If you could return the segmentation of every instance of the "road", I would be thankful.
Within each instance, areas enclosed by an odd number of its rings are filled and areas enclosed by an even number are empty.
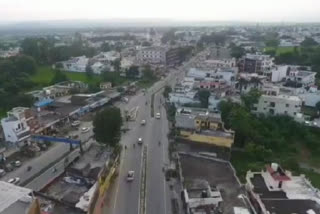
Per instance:
[[[28,183],[38,174],[44,170],[50,165],[54,163],[65,156],[69,153],[70,146],[68,144],[58,143],[54,143],[53,147],[48,150],[37,157],[32,159],[28,162],[22,163],[22,166],[7,174],[0,179],[7,182],[10,178],[19,177],[20,179],[20,184]],[[80,133],[80,130],[70,132],[70,134],[78,134],[79,138],[82,142],[86,142],[92,135],[92,128],[86,133]],[[47,180],[47,176],[44,176],[42,179],[41,176],[37,180],[40,186]],[[88,127],[92,126],[91,123],[82,123],[80,127]],[[31,186],[36,189],[40,188],[36,185]],[[29,171],[27,170],[28,166],[33,167]]]
[[[114,184],[114,189],[111,198],[106,201],[106,207],[103,213],[114,214],[136,214],[140,213],[140,204],[141,172],[143,164],[143,160],[142,156],[143,146],[137,146],[137,139],[141,136],[147,149],[147,155],[146,162],[147,166],[146,177],[146,213],[161,214],[166,214],[171,213],[171,208],[168,185],[166,183],[164,175],[163,168],[168,162],[168,141],[167,137],[168,129],[168,123],[165,110],[163,106],[164,100],[161,89],[166,85],[173,85],[177,77],[178,70],[175,70],[166,78],[158,82],[147,91],[145,95],[141,93],[131,98],[128,104],[118,106],[122,109],[130,109],[138,106],[139,110],[136,121],[129,122],[127,125],[130,130],[123,135],[120,143],[128,148],[123,150],[120,164],[119,175]],[[157,119],[151,116],[151,94],[155,94],[154,99],[154,113],[161,112],[161,118]],[[131,182],[126,182],[126,177],[129,170],[135,171],[135,179]],[[141,126],[140,123],[143,119],[147,121],[146,126]]]

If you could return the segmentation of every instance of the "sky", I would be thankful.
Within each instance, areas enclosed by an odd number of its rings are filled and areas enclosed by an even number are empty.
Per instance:
[[[320,22],[320,0],[0,0],[0,22],[21,21],[49,20],[82,19],[94,20],[103,19],[168,19],[176,21],[229,21],[264,22]]]

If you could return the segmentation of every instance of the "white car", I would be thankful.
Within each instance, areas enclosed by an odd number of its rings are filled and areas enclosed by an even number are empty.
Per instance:
[[[80,121],[74,121],[71,125],[71,126],[76,127],[80,125]]]
[[[138,138],[138,144],[142,144],[143,142],[142,138],[140,138],[142,137]]]
[[[16,167],[20,167],[22,165],[21,161],[18,160],[14,162],[14,164]]]
[[[134,180],[134,171],[128,171],[127,178],[126,177],[127,181],[129,181],[129,182]]]
[[[160,119],[161,117],[160,113],[156,113],[156,119]]]
[[[83,127],[82,129],[81,127],[81,132],[84,133],[88,132],[90,129],[89,127]]]
[[[143,126],[146,124],[146,120],[142,120],[141,123],[142,127]]]
[[[18,184],[20,182],[20,178],[18,177],[14,178],[12,178],[8,180],[8,183],[14,184]]]

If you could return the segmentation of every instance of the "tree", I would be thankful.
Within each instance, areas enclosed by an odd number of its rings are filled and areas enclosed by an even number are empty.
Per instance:
[[[142,42],[142,46],[147,47],[151,46],[151,43],[147,41],[143,41],[145,42]]]
[[[93,122],[93,130],[95,135],[95,139],[100,143],[106,145],[108,145],[114,147],[119,143],[121,136],[121,131],[122,121],[121,112],[119,108],[114,107],[110,107],[105,109],[101,112],[98,112],[95,116]]]
[[[57,70],[56,69],[54,76],[51,81],[51,82],[49,83],[54,84],[65,81],[69,80],[65,73],[61,72],[63,71]]]
[[[208,100],[210,95],[210,91],[202,89],[203,90],[199,90],[197,94],[197,96],[198,96],[201,103],[201,105],[203,108],[207,108],[208,106]]]
[[[90,67],[92,66],[88,64],[86,67],[86,75],[88,79],[92,79],[94,74],[93,71],[92,67]]]
[[[105,42],[101,45],[101,48],[100,46],[101,51],[106,52],[111,51],[111,45],[110,47],[109,43]]]
[[[231,49],[231,56],[237,59],[241,58],[245,53],[245,49],[239,46],[232,46]]]
[[[261,92],[257,89],[254,88],[250,90],[248,94],[242,95],[241,99],[247,109],[250,110],[252,109],[254,104],[257,103],[258,103],[259,99],[261,95]]]
[[[306,47],[308,47],[317,46],[318,44],[314,39],[310,37],[306,37],[304,41],[302,43],[301,41],[301,46]]]
[[[130,66],[130,67],[126,72],[126,77],[130,79],[134,79],[138,77],[140,72],[139,71],[139,67],[137,66]]]
[[[144,79],[148,80],[152,80],[156,79],[156,77],[153,72],[150,66],[145,66],[143,70],[142,71]]]
[[[14,58],[13,57],[15,65],[18,71],[21,72],[25,73],[30,74],[30,75],[35,73],[37,68],[36,63],[33,57],[22,55],[23,56],[18,56]]]
[[[278,39],[270,39],[265,41],[266,46],[271,47],[278,47],[280,43]]]
[[[173,92],[172,91],[172,88],[169,86],[165,86],[163,94],[164,97],[167,98],[169,97],[169,93]]]
[[[120,59],[116,59],[116,60],[112,62],[112,65],[117,73],[118,72],[120,71],[121,62]]]

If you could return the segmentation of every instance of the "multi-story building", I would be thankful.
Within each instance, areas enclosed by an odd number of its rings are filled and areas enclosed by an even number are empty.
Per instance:
[[[319,190],[312,186],[309,180],[304,175],[294,176],[288,171],[283,170],[278,164],[272,163],[271,165],[267,165],[265,170],[257,172],[247,172],[246,179],[247,183],[246,188],[249,193],[249,199],[255,210],[254,213],[261,214],[291,214],[295,213],[312,214],[320,213],[320,197]]]
[[[145,48],[139,51],[137,55],[137,60],[142,64],[153,64],[160,65],[173,66],[178,65],[181,63],[182,59],[179,53],[181,49],[177,48],[172,48],[170,49],[162,47],[148,47],[150,48]]]
[[[79,56],[81,57],[76,57],[72,58],[69,60],[58,63],[57,63],[56,67],[57,66],[61,64],[62,65],[62,69],[67,71],[74,72],[86,72],[86,68],[88,64],[89,60],[88,58],[84,56]]]
[[[31,115],[29,111],[29,108],[21,107],[17,107],[10,110],[12,111],[7,112],[7,117],[1,120],[1,124],[3,129],[5,140],[8,142],[15,143],[23,141],[27,139],[30,135],[30,128],[27,122],[30,119],[32,119]]]
[[[145,64],[166,64],[166,54],[167,50],[166,48],[158,47],[148,47],[150,48],[145,48],[139,51],[137,55],[137,59],[140,63]]]
[[[315,80],[316,72],[308,71],[293,69],[291,67],[291,69],[288,76],[287,77],[287,81],[289,80],[293,82],[298,86],[296,87],[304,87],[311,86],[315,85]]]
[[[302,100],[297,96],[281,95],[274,95],[276,96],[268,95],[262,95],[259,99],[258,103],[254,105],[253,112],[255,113],[259,113],[273,115],[287,115],[292,117],[296,117],[300,113],[301,113]]]
[[[274,58],[269,56],[270,55],[252,54],[247,54],[240,60],[239,65],[239,72],[251,73],[255,73],[262,74],[266,71],[270,70],[274,65]]]
[[[186,108],[181,108],[177,110],[175,120],[176,118],[176,127],[179,132],[179,138],[183,140],[204,144],[223,147],[229,148],[233,145],[234,139],[234,131],[225,130],[220,114],[212,112],[210,112],[206,109]]]

